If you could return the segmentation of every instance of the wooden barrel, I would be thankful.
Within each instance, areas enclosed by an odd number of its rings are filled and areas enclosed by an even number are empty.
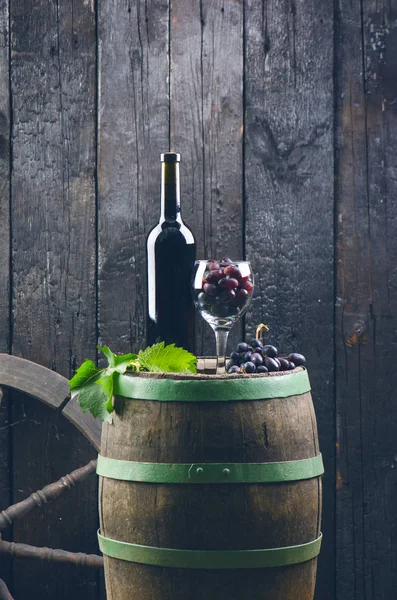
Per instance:
[[[107,600],[313,600],[317,561],[321,540],[320,530],[322,461],[318,446],[317,429],[307,370],[299,368],[289,372],[250,376],[144,374],[119,376],[116,392],[114,422],[103,426],[100,456],[98,460],[100,525],[99,542],[104,555]]]

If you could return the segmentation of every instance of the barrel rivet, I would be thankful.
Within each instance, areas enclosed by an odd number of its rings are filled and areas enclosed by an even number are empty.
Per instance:
[[[198,467],[196,471],[197,474],[200,475],[204,472],[204,469],[202,467]]]
[[[230,469],[226,468],[224,469],[223,470],[223,474],[225,477],[229,476],[230,472]]]

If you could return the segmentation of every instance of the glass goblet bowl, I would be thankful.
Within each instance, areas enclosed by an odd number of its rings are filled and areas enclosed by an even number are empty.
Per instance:
[[[218,261],[211,259],[209,260],[199,260],[195,262],[192,286],[193,300],[198,311],[215,332],[217,353],[217,374],[225,373],[225,357],[228,334],[235,322],[243,316],[251,302],[254,288],[254,281],[251,267],[249,261],[233,261],[229,259],[222,259]]]

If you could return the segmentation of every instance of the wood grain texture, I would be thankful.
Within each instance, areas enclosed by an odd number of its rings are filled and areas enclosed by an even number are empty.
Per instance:
[[[337,597],[347,599],[385,600],[394,596],[397,582],[397,553],[395,497],[397,482],[395,449],[396,413],[393,397],[397,381],[392,349],[396,341],[397,295],[396,244],[395,231],[396,226],[397,124],[396,104],[397,100],[396,60],[397,52],[397,8],[393,3],[365,1],[356,6],[342,0],[338,3],[337,24],[338,55],[337,92],[336,196],[337,206],[337,335],[336,339],[337,375],[337,440],[338,444],[337,477]]]
[[[320,557],[317,600],[389,600],[395,596],[397,565],[396,469],[393,442],[396,430],[394,354],[396,339],[397,174],[396,73],[397,40],[395,3],[384,0],[301,2],[294,0],[151,0],[49,1],[0,0],[0,353],[12,352],[69,376],[85,357],[95,359],[97,284],[100,340],[120,352],[138,349],[144,342],[145,236],[159,216],[160,153],[171,148],[182,153],[182,212],[197,239],[199,258],[220,252],[236,256],[245,252],[254,265],[256,280],[255,302],[247,318],[247,338],[261,320],[271,326],[268,338],[283,351],[295,349],[307,354],[326,472],[324,480],[324,542]],[[95,456],[95,452],[65,419],[29,397],[16,394],[11,415],[6,394],[0,406],[0,509]],[[38,520],[18,523],[16,540],[96,552],[95,485],[87,482],[76,498],[44,509]],[[94,580],[60,567],[49,573],[45,566],[15,563],[16,600],[30,596],[33,588],[44,598],[75,596],[92,600],[103,594]],[[201,319],[197,353],[214,354],[212,331]],[[334,376],[336,384],[338,470],[334,489],[335,427]],[[65,409],[73,423],[79,418],[74,402]],[[333,289],[333,251],[336,247],[337,287]],[[337,571],[334,562],[334,510],[337,514],[336,543]],[[97,41],[100,59],[98,83],[95,79]],[[6,463],[14,469],[13,497]],[[228,351],[242,332],[236,325]],[[148,572],[141,570],[143,585],[149,587]],[[333,301],[336,305],[336,338],[334,342]],[[96,151],[100,163],[95,181]],[[10,236],[13,262],[10,280]],[[169,585],[167,593],[182,593]],[[99,266],[96,261],[98,227]],[[9,99],[11,74],[13,104]],[[92,436],[99,436],[93,422]]]
[[[100,444],[102,423],[99,418],[95,418],[88,412],[83,413],[75,399],[71,399],[62,411],[62,414],[83,434],[98,452],[100,449]]]
[[[139,1],[132,3],[118,0],[114,2],[101,2],[99,6],[99,100],[98,180],[99,196],[99,332],[101,342],[115,348],[119,352],[137,350],[143,346],[145,338],[145,289],[146,269],[145,250],[146,236],[160,217],[160,183],[161,171],[160,154],[169,149],[169,119],[168,0]]]
[[[59,408],[64,401],[69,397],[69,386],[66,378],[47,368],[27,360],[6,354],[0,354],[0,386],[7,386],[30,395],[40,400],[45,404],[52,408]]]
[[[10,318],[10,210],[10,172],[11,168],[10,155],[10,125],[11,115],[10,111],[9,66],[9,1],[1,0],[0,5],[0,352],[10,352],[10,344],[11,327]],[[1,400],[0,411],[0,511],[7,507],[11,502],[10,445],[10,402],[8,394],[5,390]],[[10,584],[11,566],[9,561],[3,559],[0,566],[0,577]]]
[[[262,322],[270,326],[270,333],[265,337],[283,352],[295,350],[307,355],[321,442],[325,458],[324,497],[324,542],[319,562],[317,597],[322,600],[335,600],[334,573],[334,472],[333,341],[333,98],[333,7],[331,1],[298,3],[281,0],[246,0],[245,9],[245,177],[246,253],[254,268],[255,282],[253,305],[246,319],[248,333],[254,334],[256,326]]]
[[[277,484],[200,485],[142,484],[101,478],[100,487],[100,513],[102,534],[113,539],[166,548],[224,550],[282,547],[316,539],[319,529],[319,510],[321,503],[321,484],[319,479]],[[170,403],[117,399],[114,425],[103,425],[101,453],[111,458],[148,462],[185,463],[220,462],[270,462],[308,458],[318,454],[317,432],[310,393],[287,398],[263,401],[218,403]],[[173,600],[177,597],[193,600],[264,598],[271,600],[312,600],[314,592],[316,560],[294,566],[246,572],[242,570],[197,573],[191,570],[169,569],[134,564],[105,557],[108,598],[120,600],[150,599]],[[116,513],[114,497],[118,498]]]
[[[217,0],[173,0],[171,12],[171,75],[170,84],[171,106],[171,148],[181,153],[181,190],[183,214],[196,239],[198,258],[219,258],[229,256],[235,260],[243,258],[242,146],[243,104],[243,3]],[[197,332],[197,354],[215,354],[215,343],[213,333],[207,324],[199,318]],[[229,348],[242,339],[242,324],[238,322],[233,329],[230,337]]]
[[[9,84],[9,33],[8,29],[9,13],[7,0],[1,0],[0,5],[0,287],[1,291],[0,298],[0,352],[8,352],[10,345],[10,325],[9,321],[10,315],[10,279],[9,275],[10,267],[10,177],[10,104],[9,97],[10,93]]]
[[[68,377],[85,356],[94,354],[96,341],[95,234],[95,19],[92,3],[69,0],[53,3],[42,0],[33,5],[25,0],[11,2],[11,57],[13,116],[12,220],[13,224],[13,353],[51,368]],[[45,406],[25,396],[15,395],[13,406],[13,502],[17,501],[61,475],[93,458],[95,453],[78,431],[61,416],[52,414]],[[72,496],[46,508],[39,519],[34,516],[14,525],[14,541],[95,553],[97,549],[94,537],[97,517],[94,502],[96,487],[94,479]],[[96,575],[86,570],[78,573],[71,567],[62,569],[19,561],[14,562],[14,591],[17,598],[29,598],[32,589],[43,598],[68,598],[72,589],[76,598],[93,599],[97,596]]]

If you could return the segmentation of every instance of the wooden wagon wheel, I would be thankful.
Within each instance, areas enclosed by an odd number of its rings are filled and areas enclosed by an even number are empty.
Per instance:
[[[48,406],[63,414],[72,424],[76,426],[99,452],[100,447],[101,422],[95,419],[88,413],[83,413],[74,399],[70,399],[68,380],[60,375],[49,369],[27,360],[5,354],[0,354],[0,401],[2,397],[1,385],[27,394],[39,400]],[[30,558],[97,568],[103,568],[103,560],[101,556],[70,552],[58,549],[40,548],[20,543],[8,542],[1,539],[1,532],[16,520],[22,518],[34,508],[42,505],[56,498],[76,484],[84,480],[96,470],[96,461],[90,461],[88,464],[66,475],[54,483],[48,485],[34,493],[24,500],[8,508],[0,513],[0,556],[5,555],[13,557]],[[0,579],[0,600],[13,600],[5,582]]]

